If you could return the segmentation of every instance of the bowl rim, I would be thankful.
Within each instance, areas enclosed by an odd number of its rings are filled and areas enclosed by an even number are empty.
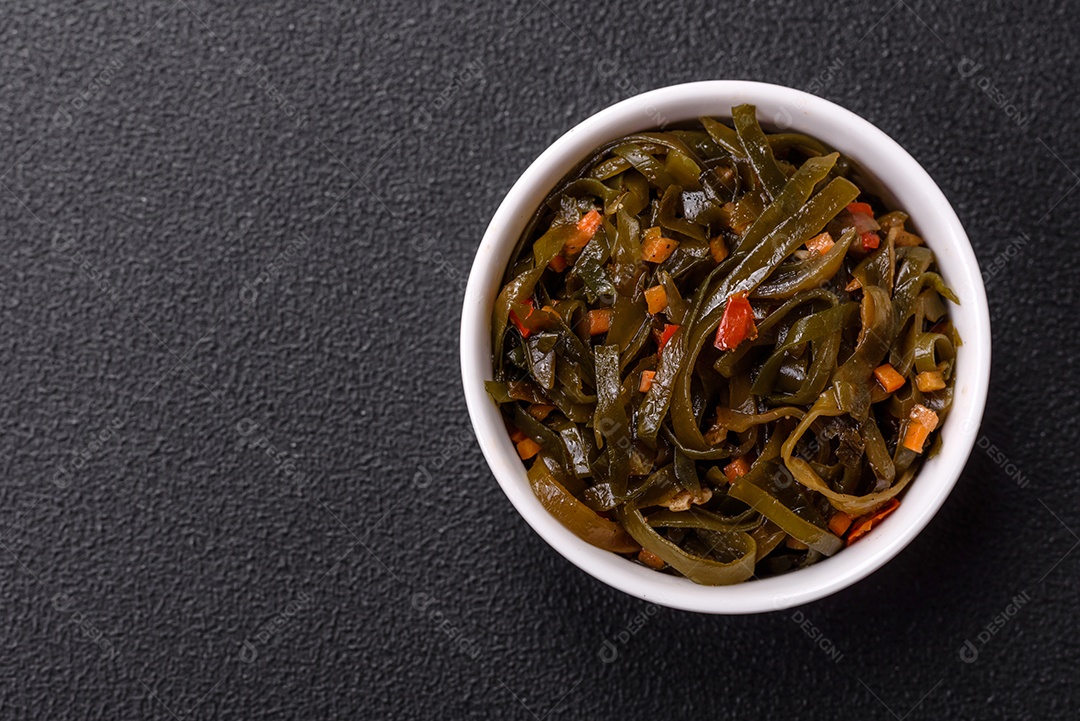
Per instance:
[[[927,172],[904,148],[869,121],[832,102],[797,89],[754,81],[708,80],[663,87],[625,99],[590,116],[563,134],[532,162],[508,191],[492,218],[477,250],[463,298],[460,343],[462,382],[472,426],[491,471],[511,503],[534,531],[567,560],[601,581],[628,594],[664,606],[703,613],[744,614],[786,609],[825,597],[859,581],[880,568],[911,542],[936,514],[955,485],[974,446],[988,394],[991,357],[991,328],[985,289],[976,255],[953,207]],[[939,269],[962,301],[949,309],[965,343],[957,350],[957,382],[952,409],[942,425],[942,450],[923,466],[889,525],[884,523],[857,544],[810,567],[778,576],[728,586],[710,587],[648,569],[620,556],[589,545],[552,517],[533,495],[525,471],[504,428],[498,407],[487,395],[483,383],[492,378],[490,314],[509,256],[529,217],[554,185],[594,148],[615,137],[705,115],[729,119],[731,107],[746,102],[756,104],[759,117],[773,117],[774,125],[814,136],[839,150],[870,176],[888,166],[890,180],[877,189],[908,212],[938,259]]]

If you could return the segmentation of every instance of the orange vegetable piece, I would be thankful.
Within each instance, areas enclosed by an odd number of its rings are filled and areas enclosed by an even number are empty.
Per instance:
[[[642,256],[645,261],[656,263],[661,263],[667,259],[678,246],[678,241],[668,238],[662,237],[660,227],[654,227],[646,230],[644,239],[642,245]]]
[[[657,285],[646,290],[644,294],[647,304],[649,313],[654,315],[662,312],[667,306],[667,298],[665,288],[661,285]]]
[[[902,387],[906,381],[890,364],[886,363],[874,369],[874,374],[878,382],[885,391],[891,393]]]
[[[877,232],[869,231],[861,234],[862,249],[866,251],[878,248],[880,244],[880,237]]]
[[[575,230],[564,243],[562,254],[572,256],[580,252],[588,243],[592,239],[602,222],[602,216],[597,210],[593,209],[581,217],[577,223]]]
[[[549,263],[548,267],[555,271],[560,273],[566,270],[568,263],[565,257],[560,254],[555,256]]]
[[[516,444],[517,453],[522,460],[526,460],[536,456],[540,449],[540,446],[530,438],[526,438]]]
[[[591,310],[586,314],[588,329],[590,336],[600,335],[607,332],[610,327],[612,316],[612,310],[608,308]]]
[[[910,411],[909,416],[913,421],[925,426],[931,431],[935,430],[939,421],[938,415],[932,410],[921,404],[916,404]]]
[[[854,202],[845,207],[850,213],[867,215],[873,218],[874,216],[872,208],[868,203],[862,202]]]
[[[938,371],[929,371],[920,373],[916,377],[916,385],[919,391],[926,393],[940,390],[946,387],[946,383],[942,372]]]
[[[927,427],[917,423],[911,422],[908,426],[903,443],[904,447],[917,453],[921,453],[930,432]]]
[[[515,427],[511,427],[510,438],[515,444],[527,438],[526,434],[522,431]]]
[[[857,519],[853,522],[847,538],[847,545],[850,545],[868,533],[872,527],[894,511],[900,506],[900,502],[896,497],[886,502],[882,507],[871,513],[863,516]]]
[[[935,412],[920,404],[916,404],[910,411],[908,424],[903,443],[904,447],[916,453],[921,453],[926,440],[930,433],[936,429],[939,419]]]
[[[732,460],[729,464],[724,467],[723,471],[727,479],[730,483],[734,483],[736,479],[750,472],[750,464],[745,456],[741,456]]]
[[[639,392],[647,393],[651,389],[656,372],[654,371],[646,370],[641,372],[641,378],[639,386]]]
[[[828,527],[831,532],[838,536],[843,536],[853,522],[853,517],[845,512],[837,511],[829,520]]]
[[[748,338],[753,339],[757,337],[757,331],[754,319],[752,307],[744,294],[738,294],[730,297],[718,327],[714,344],[717,349],[724,350],[730,350],[735,348]]]
[[[527,338],[531,334],[532,330],[528,327],[512,308],[509,313],[509,318],[513,324],[517,327],[523,338]],[[534,305],[532,299],[527,299],[522,305],[528,306],[528,311],[525,317],[526,320],[531,316],[534,310]]]
[[[835,244],[830,233],[826,231],[805,242],[805,244],[808,250],[816,252],[821,255],[826,254]]]
[[[642,548],[637,557],[640,562],[647,566],[656,570],[662,570],[666,564],[662,558],[646,549]]]
[[[718,236],[710,240],[710,250],[714,260],[718,263],[722,262],[730,254],[723,238]]]

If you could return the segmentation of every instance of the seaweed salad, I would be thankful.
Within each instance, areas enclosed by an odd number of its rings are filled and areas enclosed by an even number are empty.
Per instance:
[[[908,226],[908,216],[859,188],[859,171],[846,159],[805,134],[764,132],[751,105],[732,110],[732,125],[708,117],[673,129],[627,135],[598,149],[551,192],[528,224],[511,258],[492,316],[494,378],[486,390],[499,405],[536,497],[553,516],[587,542],[655,569],[709,585],[733,584],[811,565],[857,541],[900,505],[902,493],[941,441],[937,429],[951,406],[957,338],[945,302],[959,302],[936,271],[934,254]]]

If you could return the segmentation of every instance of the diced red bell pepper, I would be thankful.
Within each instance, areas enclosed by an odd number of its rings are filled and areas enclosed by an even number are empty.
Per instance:
[[[517,327],[523,338],[527,338],[531,333],[531,329],[526,326],[521,319],[513,309],[510,309],[509,318],[513,324]],[[527,306],[529,310],[526,315],[526,319],[530,317],[534,310],[533,300],[530,298],[521,305]]]
[[[846,209],[853,214],[862,214],[870,216],[872,218],[874,216],[872,208],[868,203],[862,202],[855,202],[846,206]]]
[[[660,334],[657,341],[658,347],[658,351],[662,351],[666,344],[668,343],[680,326],[673,324],[665,324],[663,331]]]
[[[866,251],[878,248],[880,244],[880,236],[875,232],[865,232],[861,234],[862,249]]]
[[[651,389],[656,373],[655,371],[650,370],[646,370],[641,372],[641,377],[639,385],[639,392],[646,393]]]
[[[746,338],[753,339],[757,337],[757,330],[751,305],[744,294],[738,294],[730,297],[718,327],[714,344],[717,349],[724,350],[736,349]]]

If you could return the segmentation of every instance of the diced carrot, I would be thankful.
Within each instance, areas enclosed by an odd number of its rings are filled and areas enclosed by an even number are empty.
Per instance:
[[[568,263],[565,257],[560,254],[554,257],[549,263],[548,267],[556,272],[560,273],[566,270]]]
[[[862,285],[858,278],[853,278],[845,287],[845,291],[850,292],[860,289]]]
[[[862,214],[874,217],[872,208],[868,203],[862,202],[854,202],[845,207],[851,214]]]
[[[640,562],[647,566],[656,570],[662,570],[666,564],[662,558],[646,549],[642,548],[637,557]]]
[[[644,239],[642,245],[642,256],[645,261],[656,263],[661,263],[667,259],[678,246],[678,241],[668,238],[662,237],[660,227],[654,227],[646,230]]]
[[[531,404],[528,409],[528,412],[535,418],[542,421],[553,411],[555,407],[551,405],[541,404]]]
[[[518,329],[523,338],[527,338],[532,331],[523,322],[523,321],[513,309],[510,309],[509,318]],[[525,317],[526,319],[531,316],[534,310],[534,305],[532,299],[528,299],[521,305],[528,306],[528,311]]]
[[[904,447],[916,453],[921,453],[927,438],[930,432],[927,427],[918,423],[910,422],[908,426],[903,443]]]
[[[644,293],[648,308],[648,312],[655,315],[664,311],[667,307],[667,298],[665,289],[661,284],[647,289]]]
[[[593,209],[584,215],[577,223],[577,227],[580,232],[587,234],[591,238],[599,228],[602,222],[602,215],[597,210]]]
[[[863,516],[855,520],[852,524],[847,539],[847,545],[850,545],[868,533],[872,528],[875,525],[898,508],[901,502],[898,499],[892,498],[881,507],[872,513]]]
[[[946,387],[943,373],[939,371],[928,371],[920,373],[916,376],[916,385],[919,391],[925,393],[940,390]]]
[[[842,511],[837,511],[829,520],[828,527],[831,532],[838,536],[843,536],[853,522],[852,516]]]
[[[754,319],[752,307],[744,294],[737,294],[729,298],[720,322],[718,326],[714,344],[717,349],[724,350],[730,350],[735,348],[748,338],[753,339],[757,337],[757,331]]]
[[[871,232],[865,232],[861,234],[861,241],[863,250],[866,251],[878,248],[880,244],[880,236],[875,232],[869,231]]]
[[[903,443],[904,447],[917,453],[921,453],[929,433],[936,429],[939,419],[936,413],[930,409],[920,404],[916,404],[909,413],[909,422]]]
[[[921,404],[917,404],[912,407],[909,416],[912,420],[925,426],[931,431],[935,430],[939,421],[939,417],[934,411]]]
[[[680,326],[673,324],[665,324],[665,325],[657,340],[658,351],[662,351],[664,347],[670,340]]]
[[[710,250],[713,257],[716,262],[719,263],[726,259],[729,253],[728,249],[724,240],[720,235],[710,240]]]
[[[597,210],[593,209],[581,217],[577,223],[575,230],[564,243],[562,254],[568,256],[573,256],[580,252],[593,237],[600,226],[603,218]]]
[[[821,255],[826,254],[835,244],[830,233],[826,231],[805,242],[807,250],[814,251]]]
[[[882,388],[887,392],[891,393],[902,387],[905,383],[904,377],[897,372],[890,364],[886,363],[874,369],[874,374]]]
[[[723,471],[727,479],[730,483],[734,483],[736,479],[750,472],[750,464],[745,456],[741,456],[734,459],[724,467]]]
[[[600,335],[607,332],[610,327],[612,315],[612,310],[609,308],[590,310],[586,315],[588,325],[588,329],[590,336]]]
[[[646,370],[641,372],[641,378],[639,386],[639,392],[647,393],[651,389],[656,372],[654,371]]]
[[[527,438],[526,434],[522,431],[515,427],[511,428],[510,436],[511,440],[516,444]]]
[[[535,456],[536,456],[540,449],[540,446],[530,438],[526,438],[516,444],[517,453],[522,460],[526,460]]]

